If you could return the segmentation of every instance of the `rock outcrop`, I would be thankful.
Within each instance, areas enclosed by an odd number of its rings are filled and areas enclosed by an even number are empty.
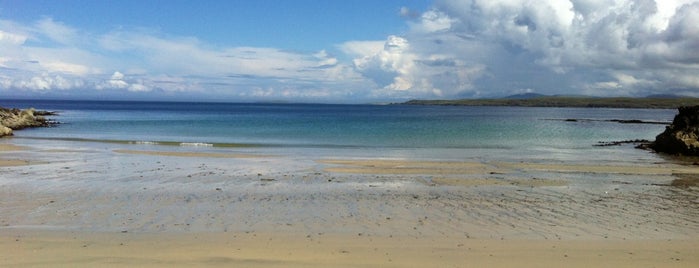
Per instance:
[[[671,125],[666,128],[665,131],[657,136],[655,141],[649,147],[657,152],[666,153],[676,155],[695,156],[699,156],[699,106],[684,106],[679,108],[679,114],[676,115]]]
[[[8,109],[0,107],[0,137],[12,135],[14,130],[35,127],[46,127],[54,124],[54,122],[45,118],[46,115],[56,115],[53,112],[39,111],[32,109],[18,110],[20,109]]]

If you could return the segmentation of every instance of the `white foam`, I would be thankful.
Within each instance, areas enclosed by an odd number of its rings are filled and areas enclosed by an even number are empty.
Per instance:
[[[187,146],[204,147],[213,147],[213,144],[207,143],[194,143],[184,142],[179,144],[181,145],[179,146]]]
[[[150,141],[137,141],[133,142],[129,142],[132,144],[147,145],[156,145],[160,144],[158,142]]]

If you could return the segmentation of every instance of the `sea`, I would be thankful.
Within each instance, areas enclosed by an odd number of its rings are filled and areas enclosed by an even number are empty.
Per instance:
[[[132,149],[191,151],[240,151],[314,158],[340,157],[439,160],[559,162],[593,163],[624,162],[634,164],[658,162],[659,157],[650,152],[634,148],[633,143],[614,146],[598,146],[602,143],[641,139],[653,140],[672,120],[676,110],[660,109],[565,108],[437,106],[389,105],[298,104],[276,103],[206,103],[184,102],[94,101],[22,100],[0,100],[0,106],[55,111],[58,115],[49,117],[60,123],[52,127],[27,129],[15,132],[12,142],[32,146],[75,147],[126,146]],[[621,123],[620,120],[641,120],[636,123]]]

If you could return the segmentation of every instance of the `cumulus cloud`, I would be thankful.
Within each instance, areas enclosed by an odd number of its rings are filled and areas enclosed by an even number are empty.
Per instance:
[[[130,79],[128,82],[125,75],[119,71],[115,71],[108,80],[102,82],[95,85],[95,88],[99,90],[110,89],[125,89],[131,92],[148,92],[152,90],[151,86],[145,84],[149,83],[141,79]]]
[[[377,41],[349,41],[339,45],[338,48],[344,53],[353,57],[362,57],[368,55],[372,55],[382,50],[385,44],[385,40],[381,40]]]
[[[607,1],[580,0],[562,1],[529,1],[521,0],[499,1],[471,1],[441,0],[434,7],[453,19],[452,34],[466,36],[473,40],[502,46],[511,57],[531,58],[531,63],[545,67],[558,74],[572,73],[579,76],[592,78],[602,76],[602,81],[592,81],[588,83],[562,85],[570,87],[605,89],[608,95],[645,90],[650,91],[660,91],[675,87],[699,89],[691,78],[696,76],[697,71],[699,44],[699,1],[654,1],[650,0],[634,1],[623,0]],[[635,82],[629,82],[631,76]]]
[[[36,91],[65,90],[84,87],[85,83],[82,79],[77,79],[67,78],[60,75],[50,75],[46,73],[22,79],[17,79],[5,76],[0,76],[0,89],[16,89]]]
[[[437,96],[449,96],[464,90],[471,88],[471,82],[481,75],[484,67],[479,64],[468,64],[462,60],[449,55],[437,53],[419,53],[425,51],[413,49],[407,39],[395,36],[389,36],[382,49],[360,58],[354,59],[354,64],[360,73],[370,78],[384,90],[393,91],[410,91],[402,95],[406,97]],[[392,96],[396,93],[387,93]]]
[[[389,90],[405,92],[402,96],[440,97],[469,96],[498,96],[525,91],[559,94],[636,95],[681,92],[685,94],[699,96],[699,26],[699,0],[656,1],[650,0],[619,0],[607,1],[585,0],[553,1],[539,0],[438,0],[431,9],[411,18],[409,22],[410,30],[402,36],[389,36],[380,48],[377,42],[349,42],[340,47],[347,53],[354,56],[354,67],[364,76],[370,79],[385,92]],[[412,10],[401,9],[401,14],[406,17]]]
[[[339,47],[346,53],[354,57],[353,65],[358,72],[375,83],[378,88],[372,96],[385,96],[400,98],[451,97],[466,94],[474,89],[473,82],[485,74],[486,65],[475,61],[475,57],[468,59],[468,54],[483,54],[477,50],[489,51],[489,49],[476,43],[468,44],[462,41],[462,37],[454,35],[451,29],[456,20],[437,10],[431,10],[422,14],[416,21],[411,24],[411,32],[405,36],[390,36],[384,41],[358,41],[348,42]]]
[[[458,20],[445,15],[445,14],[440,11],[432,9],[422,14],[420,18],[419,23],[415,23],[411,25],[413,31],[420,32],[429,33],[442,31],[446,31],[452,28],[452,24],[459,22]]]
[[[109,88],[115,88],[119,89],[128,88],[129,84],[128,83],[124,81],[124,75],[118,71],[117,71],[112,74],[112,75],[109,80],[105,81],[106,82],[102,84],[97,86],[98,89]]]
[[[400,90],[405,90],[412,87],[411,78],[403,75],[409,74],[414,65],[413,55],[409,53],[409,44],[406,39],[396,36],[389,36],[382,48],[377,51],[370,52],[362,57],[354,59],[354,64],[360,73],[370,78],[380,86],[386,88]]]

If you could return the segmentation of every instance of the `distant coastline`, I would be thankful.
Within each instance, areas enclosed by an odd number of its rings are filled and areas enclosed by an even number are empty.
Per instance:
[[[527,107],[575,107],[598,108],[637,108],[660,109],[675,109],[681,106],[690,106],[699,105],[699,98],[687,97],[676,97],[672,98],[660,97],[647,97],[643,98],[621,97],[580,97],[558,96],[547,96],[543,95],[527,98],[505,98],[483,99],[467,99],[445,100],[411,100],[400,104],[413,105],[434,105],[457,106],[504,106]]]

